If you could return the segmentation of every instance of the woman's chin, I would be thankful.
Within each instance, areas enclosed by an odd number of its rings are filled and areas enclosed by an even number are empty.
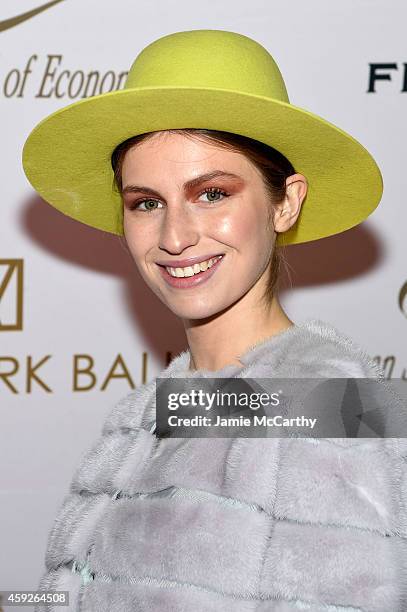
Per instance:
[[[176,301],[166,301],[166,304],[173,314],[182,319],[187,320],[201,320],[210,318],[220,314],[230,305],[230,303],[204,304],[198,303],[194,304],[192,298],[185,304],[176,303]]]

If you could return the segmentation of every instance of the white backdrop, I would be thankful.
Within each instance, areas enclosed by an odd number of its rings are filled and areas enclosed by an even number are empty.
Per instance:
[[[389,377],[407,377],[407,279],[406,258],[407,194],[406,149],[407,50],[405,32],[407,5],[401,0],[342,0],[334,3],[323,0],[250,0],[206,0],[200,3],[183,0],[123,0],[114,2],[95,0],[62,0],[48,4],[40,0],[7,0],[0,3],[1,212],[0,233],[0,396],[1,400],[0,473],[0,589],[35,589],[42,573],[47,535],[80,457],[95,440],[111,407],[134,386],[152,379],[166,364],[166,352],[176,353],[186,346],[181,326],[144,286],[119,239],[68,219],[37,197],[25,178],[20,161],[24,140],[37,122],[51,112],[82,97],[122,86],[124,76],[138,52],[149,42],[174,31],[208,28],[231,30],[254,38],[271,52],[283,73],[291,103],[315,112],[352,134],[372,153],[382,170],[385,188],[382,203],[365,223],[343,234],[314,243],[290,247],[287,251],[293,285],[282,292],[282,304],[294,322],[317,316],[338,327],[384,364]],[[46,4],[53,5],[20,23],[7,20]],[[375,90],[369,92],[370,64],[390,64],[376,72]],[[91,71],[99,71],[97,90],[83,80]],[[82,370],[74,386],[75,360],[77,370]],[[90,365],[95,378],[82,372]]]

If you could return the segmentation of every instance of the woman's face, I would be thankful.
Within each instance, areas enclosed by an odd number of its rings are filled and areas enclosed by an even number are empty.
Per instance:
[[[241,299],[255,301],[265,289],[275,235],[270,224],[270,201],[260,174],[253,164],[241,154],[180,134],[160,132],[128,151],[123,161],[122,174],[125,238],[139,271],[150,288],[176,315],[184,319],[202,319],[217,314]],[[223,257],[211,268],[189,276],[206,265],[180,261],[190,258],[205,260],[219,255]],[[175,268],[188,267],[187,276],[174,278],[167,270],[164,264],[175,269],[176,275],[183,274]]]

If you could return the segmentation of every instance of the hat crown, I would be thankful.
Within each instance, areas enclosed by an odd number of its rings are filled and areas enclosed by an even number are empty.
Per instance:
[[[290,102],[282,75],[275,61],[263,46],[246,36],[233,32],[217,30],[193,30],[166,35],[145,47],[135,59],[130,69],[124,88],[127,89],[149,87],[187,87],[228,89],[239,92],[272,98],[285,102]]]

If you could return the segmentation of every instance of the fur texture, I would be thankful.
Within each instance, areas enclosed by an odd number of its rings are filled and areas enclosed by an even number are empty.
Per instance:
[[[136,389],[117,404],[106,420],[100,439],[82,459],[49,537],[46,558],[46,571],[39,586],[43,590],[70,590],[70,610],[108,612],[152,611],[251,612],[308,610],[312,612],[406,612],[407,606],[407,447],[405,439],[328,439],[252,438],[156,439],[153,433],[155,406],[155,381]],[[179,354],[159,377],[250,377],[254,378],[291,377],[370,377],[384,380],[383,373],[360,347],[329,325],[312,319],[253,346],[239,358],[243,366],[229,366],[215,373],[207,371],[189,372],[189,351]],[[54,608],[38,606],[37,612]]]

